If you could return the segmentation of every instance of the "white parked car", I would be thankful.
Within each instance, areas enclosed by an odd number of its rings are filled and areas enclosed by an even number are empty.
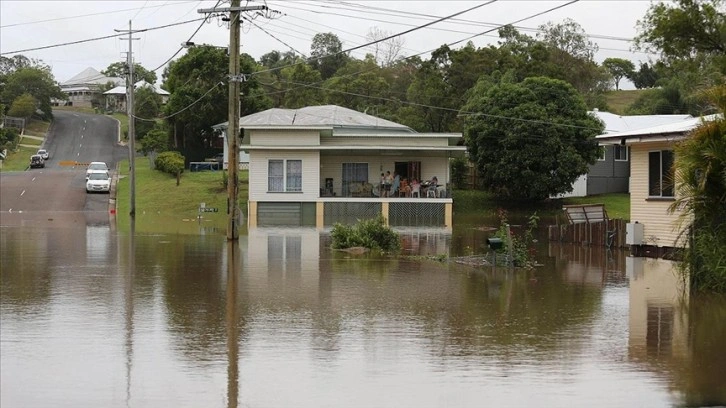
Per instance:
[[[95,172],[90,174],[86,182],[86,189],[87,193],[96,192],[101,192],[110,193],[110,188],[111,180],[110,175],[106,172]]]
[[[47,150],[43,149],[39,149],[36,154],[41,156],[45,162],[46,161],[49,160],[49,154]]]
[[[90,175],[94,173],[100,173],[107,174],[109,173],[109,169],[105,162],[91,162],[87,168],[86,173],[86,180],[88,180]]]

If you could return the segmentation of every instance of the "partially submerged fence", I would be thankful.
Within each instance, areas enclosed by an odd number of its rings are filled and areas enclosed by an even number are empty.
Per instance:
[[[581,204],[579,205],[568,205],[563,207],[568,220],[568,224],[550,226],[548,233],[550,241],[610,247],[625,247],[626,225],[625,220],[617,219],[609,219],[603,204]]]

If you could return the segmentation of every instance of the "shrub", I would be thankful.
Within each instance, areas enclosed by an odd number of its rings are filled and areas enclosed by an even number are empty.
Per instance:
[[[534,245],[535,241],[534,232],[537,229],[539,218],[536,212],[529,216],[526,229],[521,234],[517,234],[510,229],[509,234],[511,238],[512,252],[512,262],[514,266],[532,268],[535,264],[535,256],[536,254]],[[500,226],[494,236],[501,239],[505,244],[503,248],[497,252],[508,253],[508,241],[507,232],[508,222],[506,210],[501,209],[497,212],[500,219]]]
[[[17,128],[0,128],[0,150],[4,149],[13,150],[16,148],[19,141],[19,133]]]
[[[173,151],[167,151],[159,154],[156,158],[154,162],[157,170],[174,175],[178,178],[183,171],[185,163],[184,158],[179,152]]]
[[[397,233],[387,226],[382,215],[380,215],[375,219],[361,220],[354,226],[348,226],[338,223],[335,224],[331,232],[333,249],[341,249],[355,247],[365,247],[373,250],[392,251],[396,250],[400,248],[400,239]]]

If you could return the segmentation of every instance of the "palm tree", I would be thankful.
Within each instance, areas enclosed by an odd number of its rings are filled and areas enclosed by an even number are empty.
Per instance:
[[[726,120],[723,113],[726,112],[726,85],[709,89],[707,96],[721,113],[713,120],[705,121],[690,134],[688,138],[676,146],[675,151],[674,179],[677,191],[677,199],[670,207],[670,212],[681,211],[681,239],[685,246],[683,268],[690,276],[692,290],[711,290],[726,293],[726,213]]]

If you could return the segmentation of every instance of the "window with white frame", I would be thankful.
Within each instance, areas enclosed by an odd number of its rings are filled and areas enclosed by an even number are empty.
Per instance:
[[[599,146],[599,154],[598,161],[603,161],[605,160],[606,148],[605,146]]]
[[[615,144],[613,150],[614,156],[614,160],[617,161],[628,161],[628,146],[616,145]]]
[[[302,160],[293,160],[273,159],[268,161],[268,192],[302,192]]]
[[[672,179],[673,155],[673,151],[669,150],[664,150],[660,151],[653,151],[649,152],[649,197],[674,197],[673,178]]]

